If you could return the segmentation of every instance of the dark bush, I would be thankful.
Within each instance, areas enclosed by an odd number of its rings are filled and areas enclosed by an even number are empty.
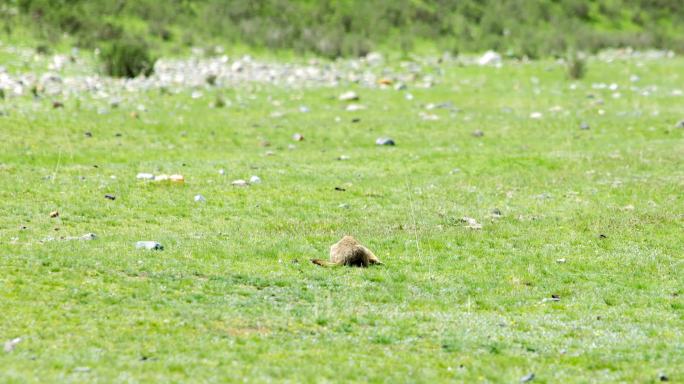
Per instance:
[[[133,78],[142,75],[149,76],[153,70],[155,60],[149,52],[149,47],[144,41],[130,37],[126,37],[118,40],[113,41],[102,50],[100,57],[104,65],[105,72],[108,76]]]
[[[584,77],[586,73],[586,63],[583,57],[576,52],[572,52],[568,54],[567,61],[567,74],[570,79],[576,80],[580,79]]]

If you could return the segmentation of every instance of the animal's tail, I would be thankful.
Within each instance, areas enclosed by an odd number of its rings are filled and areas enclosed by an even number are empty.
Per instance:
[[[324,267],[332,267],[337,266],[340,264],[320,259],[311,259],[311,262],[314,264]]]

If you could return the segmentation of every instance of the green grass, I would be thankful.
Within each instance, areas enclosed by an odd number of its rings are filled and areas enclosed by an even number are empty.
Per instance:
[[[248,86],[224,92],[232,107],[209,109],[211,91],[202,99],[153,92],[126,97],[120,108],[102,116],[96,113],[103,100],[65,101],[65,109],[52,110],[49,100],[5,100],[0,121],[0,339],[23,338],[12,353],[0,353],[0,382],[226,382],[248,377],[257,382],[514,382],[534,371],[535,382],[656,382],[661,371],[676,382],[684,379],[683,227],[684,223],[684,130],[673,127],[682,117],[682,97],[668,96],[682,81],[682,59],[653,62],[590,63],[587,77],[570,90],[563,65],[546,62],[501,68],[447,67],[435,89],[410,89],[416,99],[407,102],[402,91],[357,89],[368,110],[347,113],[335,97],[345,89],[284,90],[267,86]],[[309,263],[308,258],[327,257],[328,247],[346,233],[356,236],[386,263],[386,267],[322,269]],[[135,180],[137,172],[183,173],[186,185],[156,185]],[[417,117],[423,103],[451,101],[460,111],[434,110],[440,121],[424,121]],[[629,75],[641,76],[637,86],[657,85],[657,91],[646,98],[629,90]],[[47,237],[76,236],[93,231],[99,238],[93,241],[40,241]],[[621,99],[611,98],[611,91],[590,89],[598,81],[621,84]],[[137,240],[158,240],[166,246],[161,252],[135,250]],[[231,187],[231,180],[258,175],[264,182],[245,188]],[[479,232],[463,227],[460,217],[474,217],[485,227]],[[393,136],[397,147],[375,147],[377,136]],[[136,120],[128,115],[140,103],[149,109]],[[269,117],[274,110],[288,112],[280,120]],[[292,142],[294,132],[303,133],[305,142]],[[528,118],[534,110],[544,113],[540,121]],[[194,194],[205,195],[207,203],[194,203]],[[494,207],[503,211],[500,219],[490,218]],[[606,100],[597,107],[587,93]],[[310,113],[296,112],[300,104],[312,108]],[[581,120],[592,125],[589,131],[579,130]],[[477,128],[486,133],[479,139],[470,134]],[[264,139],[273,143],[268,149],[258,145]],[[116,194],[115,202],[103,198],[106,193]],[[559,294],[560,302],[542,301]]]

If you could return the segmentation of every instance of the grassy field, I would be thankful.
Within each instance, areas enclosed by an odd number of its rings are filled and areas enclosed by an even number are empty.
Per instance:
[[[586,80],[569,82],[561,65],[549,61],[496,68],[444,66],[435,88],[402,91],[347,87],[298,90],[253,85],[222,91],[232,106],[211,109],[212,90],[201,99],[152,91],[127,97],[118,109],[98,115],[98,102],[66,101],[63,109],[52,109],[51,99],[5,99],[0,124],[0,338],[23,338],[10,353],[0,352],[0,382],[223,382],[230,381],[273,382],[515,382],[534,372],[534,383],[657,382],[664,373],[673,383],[684,379],[684,129],[678,129],[684,96],[672,96],[684,83],[682,60],[590,62]],[[386,267],[324,269],[308,263],[310,258],[327,257],[328,247],[346,233],[356,236],[385,262]],[[185,185],[161,184],[135,180],[138,172],[184,174]],[[356,90],[367,109],[348,113],[336,96],[349,89]],[[136,250],[138,240],[160,241],[164,251]],[[263,182],[242,188],[231,186],[231,181],[257,175]],[[472,217],[484,226],[479,231],[464,227],[461,217]],[[378,136],[392,136],[396,147],[375,146]],[[94,241],[68,241],[59,238],[96,233]],[[425,110],[425,104],[451,102],[454,108]],[[618,90],[594,89],[597,82],[617,84]],[[424,121],[420,112],[438,115],[439,121]],[[293,142],[292,134],[301,133],[306,140]],[[144,104],[137,120],[129,114]],[[193,201],[201,193],[207,202]]]

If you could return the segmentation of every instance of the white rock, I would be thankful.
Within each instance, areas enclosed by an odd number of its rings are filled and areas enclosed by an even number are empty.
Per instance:
[[[155,176],[153,174],[149,173],[138,173],[136,177],[136,179],[143,180],[154,180],[155,178]]]
[[[366,109],[366,107],[362,105],[358,104],[351,104],[346,107],[346,111],[348,111],[352,112]]]
[[[163,245],[155,241],[138,241],[135,245],[137,249],[158,250],[162,250],[164,249]]]
[[[206,202],[206,198],[200,194],[194,196],[194,201],[197,202]]]
[[[251,175],[249,182],[253,184],[256,184],[261,183],[261,179],[258,176],[254,175],[252,177]]]
[[[533,119],[541,119],[543,117],[542,113],[538,112],[533,112],[530,114],[530,118]]]
[[[339,96],[339,100],[344,101],[354,101],[359,100],[359,96],[354,92],[353,91],[350,91],[343,93]]]
[[[231,184],[231,185],[239,187],[244,187],[249,185],[247,181],[240,179],[236,180],[234,180]]]
[[[478,64],[483,66],[486,65],[500,65],[502,60],[501,55],[491,50],[484,53],[478,60]]]
[[[466,223],[465,227],[468,228],[475,230],[479,230],[482,229],[482,225],[479,223],[473,218],[468,217],[464,217],[460,220],[465,223]]]
[[[15,338],[5,342],[4,346],[4,350],[6,353],[10,353],[11,352],[15,349],[16,345],[20,343],[23,340],[20,338]]]

